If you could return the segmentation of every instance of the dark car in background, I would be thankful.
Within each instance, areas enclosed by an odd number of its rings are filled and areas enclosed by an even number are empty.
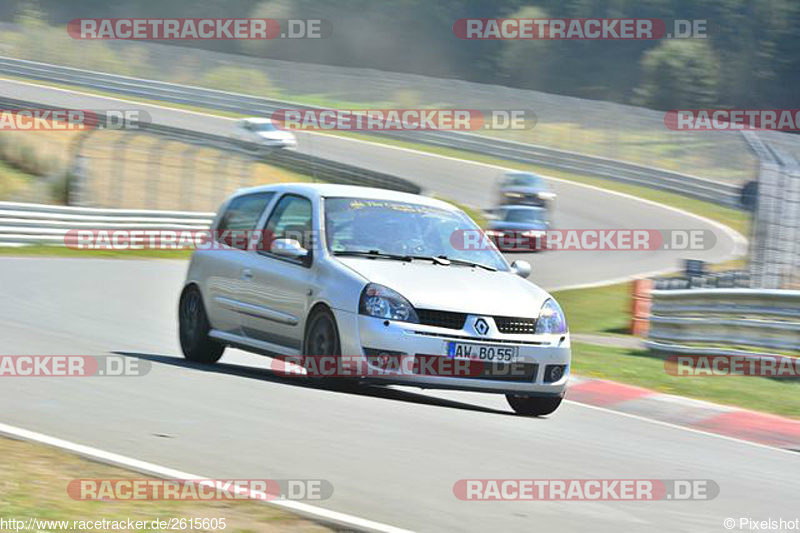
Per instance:
[[[549,190],[543,177],[534,173],[528,172],[508,172],[500,178],[498,189],[498,203],[501,205],[527,205],[546,208],[556,198],[556,194]]]
[[[522,205],[508,205],[486,211],[486,215],[489,220],[485,233],[501,251],[539,251],[545,249],[546,233],[551,226],[546,208]]]

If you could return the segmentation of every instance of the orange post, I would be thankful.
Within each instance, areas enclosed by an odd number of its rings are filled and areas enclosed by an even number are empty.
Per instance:
[[[638,337],[646,337],[649,330],[649,324],[651,301],[652,280],[648,279],[638,279],[633,281],[630,333]]]

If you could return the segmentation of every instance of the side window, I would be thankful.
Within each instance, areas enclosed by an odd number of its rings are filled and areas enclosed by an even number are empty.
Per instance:
[[[293,239],[298,241],[304,249],[312,251],[314,240],[312,234],[312,205],[308,199],[294,195],[287,195],[282,197],[274,209],[265,227],[265,234],[274,239]],[[310,252],[305,263],[310,263],[311,256]]]
[[[220,219],[215,236],[218,241],[239,249],[246,249],[250,233],[255,229],[264,210],[274,196],[275,192],[264,192],[249,194],[235,198],[229,203]]]

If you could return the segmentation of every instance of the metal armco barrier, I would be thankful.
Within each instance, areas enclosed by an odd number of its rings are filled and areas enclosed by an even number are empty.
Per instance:
[[[421,187],[402,178],[388,174],[364,169],[359,167],[329,160],[311,155],[287,150],[272,150],[267,153],[261,152],[262,148],[256,144],[238,140],[228,137],[157,124],[125,121],[126,132],[133,134],[144,134],[155,135],[168,139],[215,148],[253,158],[259,158],[268,164],[307,174],[317,179],[333,183],[357,185],[382,188],[418,194],[422,191]],[[102,113],[96,113],[99,129],[88,129],[78,136],[73,149],[73,158],[78,159],[82,146],[88,137],[108,125],[108,117]],[[0,108],[12,110],[19,109],[48,109],[52,107],[45,104],[0,97]],[[77,194],[78,202],[83,205],[91,202]]]
[[[689,175],[596,156],[493,138],[488,136],[448,131],[408,131],[380,132],[368,131],[364,133],[472,152],[497,158],[535,164],[671,192],[739,209],[739,186],[709,180]],[[0,73],[31,79],[63,83],[117,94],[173,103],[201,106],[211,109],[253,115],[267,116],[278,109],[309,109],[313,107],[295,103],[150,80],[140,79],[4,57],[0,57]]]
[[[755,357],[780,354],[800,356],[800,291],[741,289],[691,289],[687,290],[652,290],[652,299],[650,331],[646,346],[652,350],[666,355],[677,354],[702,355],[737,355]]]
[[[216,213],[140,210],[104,209],[4,202],[0,202],[0,245],[24,245],[28,244],[65,245],[64,237],[68,231],[78,229],[152,229],[175,230],[183,229],[196,230],[209,228]]]

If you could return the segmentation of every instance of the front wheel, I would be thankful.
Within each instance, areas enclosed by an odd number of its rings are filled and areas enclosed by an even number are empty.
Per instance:
[[[210,325],[204,307],[200,291],[193,286],[186,289],[181,296],[179,307],[179,336],[182,352],[187,360],[204,364],[212,364],[219,360],[226,346],[215,341],[208,336]]]
[[[350,376],[344,377],[340,374],[345,371],[341,365],[341,346],[338,328],[334,316],[328,309],[320,307],[309,317],[303,344],[303,352],[304,356],[311,359],[307,364],[308,377],[314,382],[340,388],[347,389],[356,384]]]
[[[546,397],[524,396],[511,394],[507,394],[506,397],[509,404],[516,413],[523,416],[542,416],[551,414],[559,407],[563,399],[562,397]]]

